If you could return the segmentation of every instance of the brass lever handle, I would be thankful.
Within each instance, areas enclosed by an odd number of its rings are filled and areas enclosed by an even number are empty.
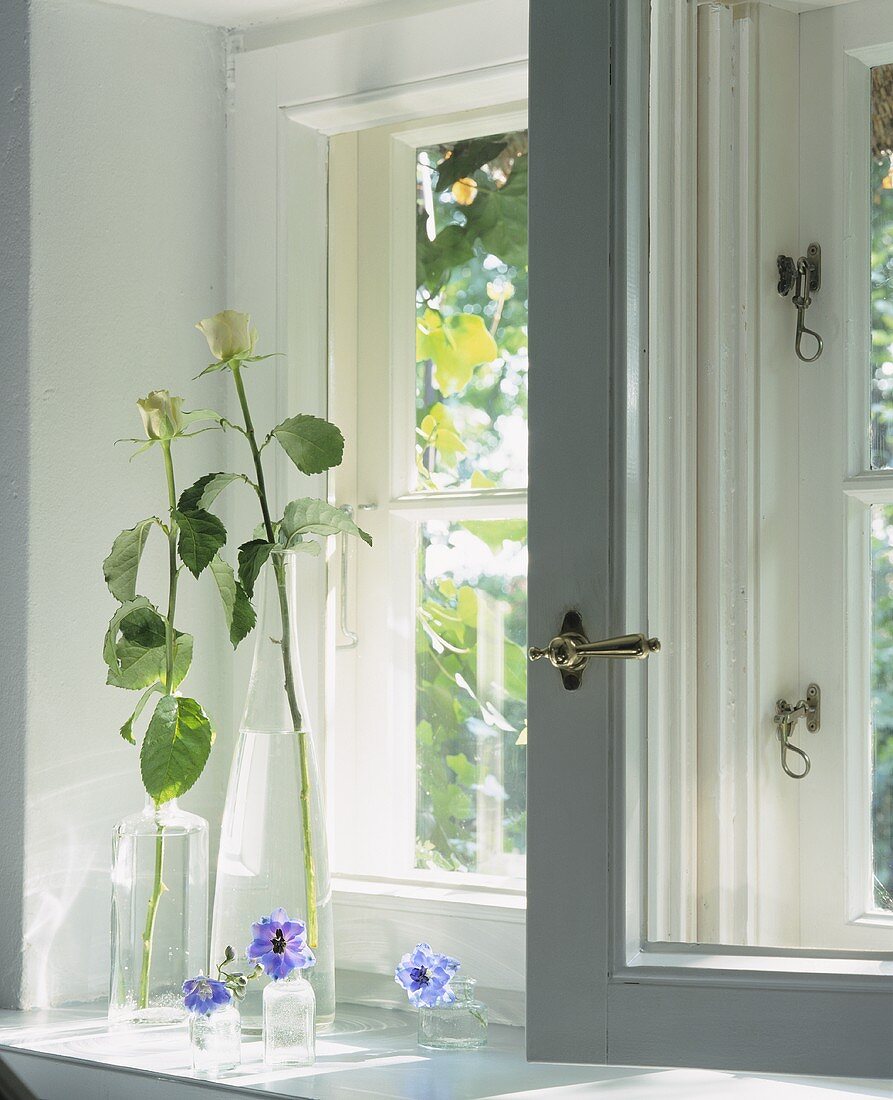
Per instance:
[[[561,633],[555,636],[545,648],[531,646],[527,653],[532,662],[546,657],[561,673],[565,688],[573,691],[580,686],[582,675],[590,659],[598,657],[620,659],[644,659],[660,651],[659,639],[640,633],[629,634],[590,642],[586,636],[579,611],[570,611],[565,615]]]

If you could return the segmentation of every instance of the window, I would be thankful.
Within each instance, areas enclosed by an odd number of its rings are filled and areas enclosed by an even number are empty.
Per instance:
[[[337,827],[334,862],[341,873],[399,880],[524,890],[526,824],[527,137],[524,111],[491,111],[335,136],[330,143],[329,166],[332,201],[333,325],[336,401],[355,402],[358,444],[345,472],[357,480],[353,498],[342,470],[336,477],[337,500],[354,508],[375,539],[375,554],[361,555],[349,548],[344,591],[335,594],[350,622],[336,653],[335,681],[355,684],[348,698],[336,700],[335,788],[361,790],[348,821]],[[346,379],[339,352],[349,341],[357,373]],[[365,785],[361,776],[377,774],[388,781]]]
[[[844,220],[820,185],[829,150],[813,142],[793,147],[775,109],[779,99],[800,98],[802,130],[814,116],[819,67],[811,63],[813,18],[759,6],[740,12],[721,4],[702,7],[690,24],[697,85],[674,108],[689,112],[692,149],[668,156],[665,146],[653,145],[652,174],[652,434],[652,628],[667,644],[654,675],[649,752],[649,927],[652,940],[801,949],[892,950],[893,925],[886,916],[890,871],[892,637],[887,439],[893,322],[885,274],[892,255],[890,159],[863,140],[859,154],[866,187],[847,192],[851,234],[865,263],[845,297],[845,267],[833,236]],[[814,240],[823,247],[822,282],[805,322],[825,335],[823,356],[809,365],[795,355],[796,310],[776,289],[776,256],[801,257]],[[809,733],[804,716],[793,729],[792,744],[809,755],[810,771],[801,781],[783,772],[776,701],[797,705],[813,682],[821,689],[821,728]],[[867,69],[862,65],[863,85],[847,105],[852,133],[876,132],[889,106],[871,100]],[[680,206],[666,201],[673,171],[697,171],[696,208],[691,194],[676,192]],[[846,347],[835,335],[862,322],[864,338]],[[697,238],[697,250],[675,236],[681,215]],[[698,274],[686,293],[680,253]],[[834,387],[843,373],[851,388],[846,401]],[[776,185],[785,174],[801,183],[789,191]],[[798,773],[805,759],[791,754],[787,764]],[[656,6],[658,22],[675,5]],[[667,790],[667,768],[680,782]]]

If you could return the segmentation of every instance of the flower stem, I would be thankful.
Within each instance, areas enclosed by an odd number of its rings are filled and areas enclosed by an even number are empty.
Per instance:
[[[140,979],[138,1007],[145,1010],[149,1005],[149,990],[150,970],[154,930],[160,898],[165,889],[162,878],[163,862],[163,826],[156,820],[155,860],[153,890],[149,903],[143,935],[143,954]]]
[[[174,619],[176,607],[178,576],[176,553],[178,526],[176,520],[176,493],[170,440],[162,440],[162,447],[164,456],[169,500],[170,518],[168,541],[169,545],[169,593],[167,615],[165,623],[166,663],[165,692],[170,695],[173,689],[174,669]]]
[[[284,562],[274,552],[272,563],[275,572],[282,628],[281,641],[285,689],[294,730],[298,734],[301,789],[300,793],[307,914],[306,914],[308,942],[312,948],[318,947],[318,916],[316,874],[312,838],[312,823],[310,797],[309,749],[297,698],[291,654],[291,629]],[[268,542],[274,545],[276,540],[270,513],[261,456],[258,446],[238,363],[233,363],[232,372],[245,424],[245,434],[252,453],[263,520]]]
[[[168,493],[170,517],[168,540],[169,581],[168,607],[165,622],[165,694],[172,694],[174,682],[174,655],[175,644],[174,621],[176,607],[178,576],[176,549],[178,529],[175,516],[176,510],[176,492],[170,440],[163,440],[162,444]],[[164,851],[163,826],[156,819],[155,861],[152,893],[149,901],[142,941],[143,951],[140,979],[138,1008],[148,1008],[151,959],[155,924],[161,896],[165,889],[162,878]]]

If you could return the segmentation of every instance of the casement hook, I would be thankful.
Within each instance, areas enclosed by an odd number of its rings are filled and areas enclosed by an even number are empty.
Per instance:
[[[809,773],[811,766],[810,758],[806,751],[790,742],[798,721],[801,717],[805,719],[807,729],[812,733],[818,732],[821,725],[821,691],[817,683],[810,683],[807,689],[805,698],[792,705],[784,699],[777,700],[775,708],[774,722],[780,747],[781,768],[792,779],[804,779]],[[787,755],[792,752],[799,756],[803,762],[802,770],[798,771],[791,768]]]
[[[812,303],[812,295],[821,288],[821,247],[816,243],[812,243],[807,250],[807,254],[799,258],[795,263],[792,257],[784,255],[777,256],[777,263],[779,278],[777,287],[779,295],[785,297],[793,291],[792,302],[797,311],[797,322],[795,340],[795,351],[798,358],[805,363],[814,363],[823,353],[823,338],[816,332],[805,326],[805,313]],[[802,342],[805,334],[812,337],[816,344],[816,351],[810,356],[804,354]]]

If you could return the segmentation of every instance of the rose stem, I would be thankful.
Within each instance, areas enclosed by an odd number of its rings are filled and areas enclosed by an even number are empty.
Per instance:
[[[291,657],[290,619],[288,606],[284,564],[274,552],[272,562],[276,577],[282,629],[281,648],[284,670],[285,688],[294,729],[299,736],[299,753],[301,780],[301,812],[304,837],[304,863],[307,900],[307,928],[309,945],[315,949],[318,944],[318,926],[316,876],[312,845],[312,830],[310,806],[310,780],[307,742],[296,694]],[[262,463],[238,362],[233,362],[232,372],[245,423],[245,433],[252,453],[264,526],[268,542],[275,544],[275,535],[269,509]]]

